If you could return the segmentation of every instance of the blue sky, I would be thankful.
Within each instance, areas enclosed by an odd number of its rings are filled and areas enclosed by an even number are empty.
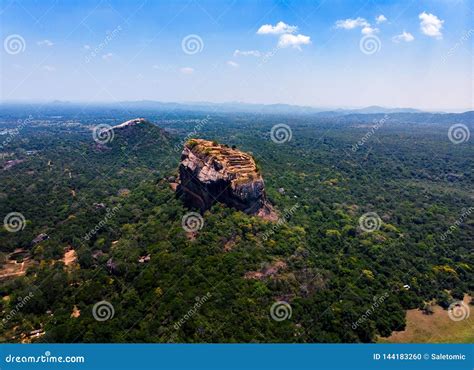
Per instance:
[[[465,110],[473,108],[473,88],[474,2],[459,0],[415,1],[225,1],[18,1],[3,0],[0,8],[2,47],[1,52],[1,100],[20,100],[118,101],[127,100],[194,101],[268,103],[283,103],[327,107],[356,107],[374,105],[397,107],[412,107],[434,110]]]

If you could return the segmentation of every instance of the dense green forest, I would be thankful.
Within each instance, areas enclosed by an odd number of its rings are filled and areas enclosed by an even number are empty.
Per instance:
[[[205,112],[146,112],[146,117],[157,126],[147,125],[123,136],[117,129],[113,140],[102,145],[93,140],[92,129],[96,124],[118,124],[143,112],[36,112],[29,123],[14,131],[26,116],[8,112],[1,119],[0,218],[17,211],[26,218],[22,229],[16,232],[0,229],[0,262],[5,269],[14,257],[19,264],[27,259],[25,273],[0,279],[2,322],[0,340],[6,342],[24,341],[30,333],[42,333],[31,341],[42,342],[371,342],[405,326],[405,309],[424,308],[433,299],[444,307],[474,291],[473,220],[474,144],[470,141],[455,145],[447,136],[450,123],[413,122],[370,115],[352,120],[303,115],[238,114]],[[280,214],[282,222],[272,223],[218,204],[203,215],[203,228],[191,235],[182,226],[182,217],[192,210],[186,209],[169,184],[176,176],[183,142],[193,136],[232,145],[253,155],[264,178],[268,197]],[[279,144],[270,138],[273,125],[285,124],[291,128],[291,140]],[[93,316],[94,305],[102,301],[110,302],[114,315],[104,322]],[[272,306],[278,301],[286,301],[292,316],[280,321],[272,318]],[[363,230],[360,220],[368,213],[376,216],[377,230]],[[72,248],[78,260],[65,266],[63,255]],[[374,120],[385,120],[374,131]],[[49,237],[35,240],[42,233]],[[258,279],[251,275],[261,271]]]

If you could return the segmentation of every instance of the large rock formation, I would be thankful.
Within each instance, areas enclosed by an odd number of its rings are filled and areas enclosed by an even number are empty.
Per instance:
[[[145,123],[150,122],[144,118],[136,118],[122,123],[118,125],[112,127],[114,130],[119,129],[124,129],[128,128],[142,124],[147,124]]]
[[[187,206],[200,209],[202,212],[208,209],[216,202],[220,202],[250,214],[255,214],[268,219],[275,219],[276,215],[266,197],[263,179],[251,155],[224,145],[200,139],[192,139],[185,144],[179,169],[180,182],[177,190]]]
[[[164,131],[159,128],[151,123],[151,122],[144,118],[135,118],[114,126],[109,129],[109,131],[112,131],[119,136],[124,137],[135,136],[146,130],[152,130],[159,131],[163,133]]]

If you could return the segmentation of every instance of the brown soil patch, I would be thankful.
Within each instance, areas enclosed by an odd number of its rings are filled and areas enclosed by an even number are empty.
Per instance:
[[[80,317],[81,313],[81,312],[75,304],[74,306],[70,317],[72,318],[76,318]]]
[[[25,257],[22,262],[17,262],[16,260],[10,259],[10,255],[9,258],[6,262],[0,269],[0,279],[22,276],[26,274],[27,269],[34,263],[29,257]]]
[[[230,252],[232,250],[236,243],[234,238],[232,238],[226,242],[224,246],[224,251],[226,252]]]
[[[170,184],[169,182],[170,188],[171,186],[172,191],[176,192],[177,189],[179,184],[176,182],[171,182]]]
[[[287,267],[287,264],[283,261],[277,261],[272,264],[268,266],[259,271],[250,271],[245,274],[244,278],[247,279],[255,279],[259,280],[276,275],[279,272]]]
[[[69,266],[75,263],[77,259],[77,255],[74,249],[68,249],[64,254],[63,261],[66,266]]]

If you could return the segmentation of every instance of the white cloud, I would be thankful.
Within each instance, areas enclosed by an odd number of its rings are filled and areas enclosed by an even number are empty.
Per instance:
[[[423,34],[440,39],[442,38],[441,30],[443,26],[444,20],[440,20],[437,16],[430,13],[423,12],[419,14],[420,24],[420,28]]]
[[[280,48],[293,47],[301,50],[301,45],[305,45],[311,43],[310,37],[305,35],[299,34],[295,35],[294,33],[298,30],[298,26],[291,26],[281,21],[274,26],[267,24],[261,26],[257,32],[259,34],[269,34],[280,35],[277,47]],[[260,52],[256,51],[241,52],[239,49],[234,52],[234,56],[239,55],[248,55],[259,56],[263,55]]]
[[[361,28],[361,33],[364,35],[370,35],[379,32],[379,28],[373,27],[365,18],[360,17],[356,18],[349,18],[344,20],[340,20],[336,21],[336,28],[341,28],[346,30],[350,30],[358,28]],[[376,19],[377,23],[385,21],[387,19],[383,15],[379,15]],[[379,22],[379,19],[383,19],[381,17],[385,18]]]
[[[279,34],[292,33],[296,32],[298,28],[295,26],[291,26],[281,21],[274,26],[267,24],[263,25],[258,29],[257,34]]]
[[[91,46],[86,44],[85,46],[84,44],[83,48],[86,50],[90,50],[91,48]]]
[[[348,30],[353,29],[359,27],[370,27],[370,25],[364,18],[358,17],[359,18],[340,20],[336,21],[336,28],[342,28]]]
[[[404,31],[400,34],[395,36],[392,38],[393,42],[394,42],[398,43],[402,41],[406,42],[410,42],[414,40],[414,37],[411,33]]]
[[[238,68],[239,66],[239,64],[233,61],[227,61],[227,65],[228,65],[234,68]]]
[[[233,55],[234,57],[241,56],[250,56],[259,57],[261,56],[261,52],[256,50],[243,51],[236,49],[238,50],[235,50]]]
[[[379,32],[379,30],[378,28],[374,28],[369,25],[362,28],[361,33],[365,35],[368,35]]]
[[[52,72],[56,70],[56,68],[52,66],[48,65],[44,65],[43,68],[44,70],[48,72]]]
[[[376,23],[379,24],[387,21],[387,18],[382,14],[376,17]]]
[[[102,54],[102,59],[107,60],[111,60],[113,56],[113,54],[111,53],[107,53],[103,55]]]
[[[180,72],[183,74],[187,74],[187,75],[195,73],[194,72],[194,68],[188,67],[184,67],[180,69]]]
[[[305,35],[300,34],[296,35],[288,34],[284,34],[279,37],[278,47],[283,48],[290,47],[290,46],[298,49],[301,50],[301,45],[305,45],[311,43],[310,37]]]
[[[46,39],[44,40],[38,41],[37,44],[39,46],[45,46],[50,47],[54,45],[55,44],[51,41]]]

